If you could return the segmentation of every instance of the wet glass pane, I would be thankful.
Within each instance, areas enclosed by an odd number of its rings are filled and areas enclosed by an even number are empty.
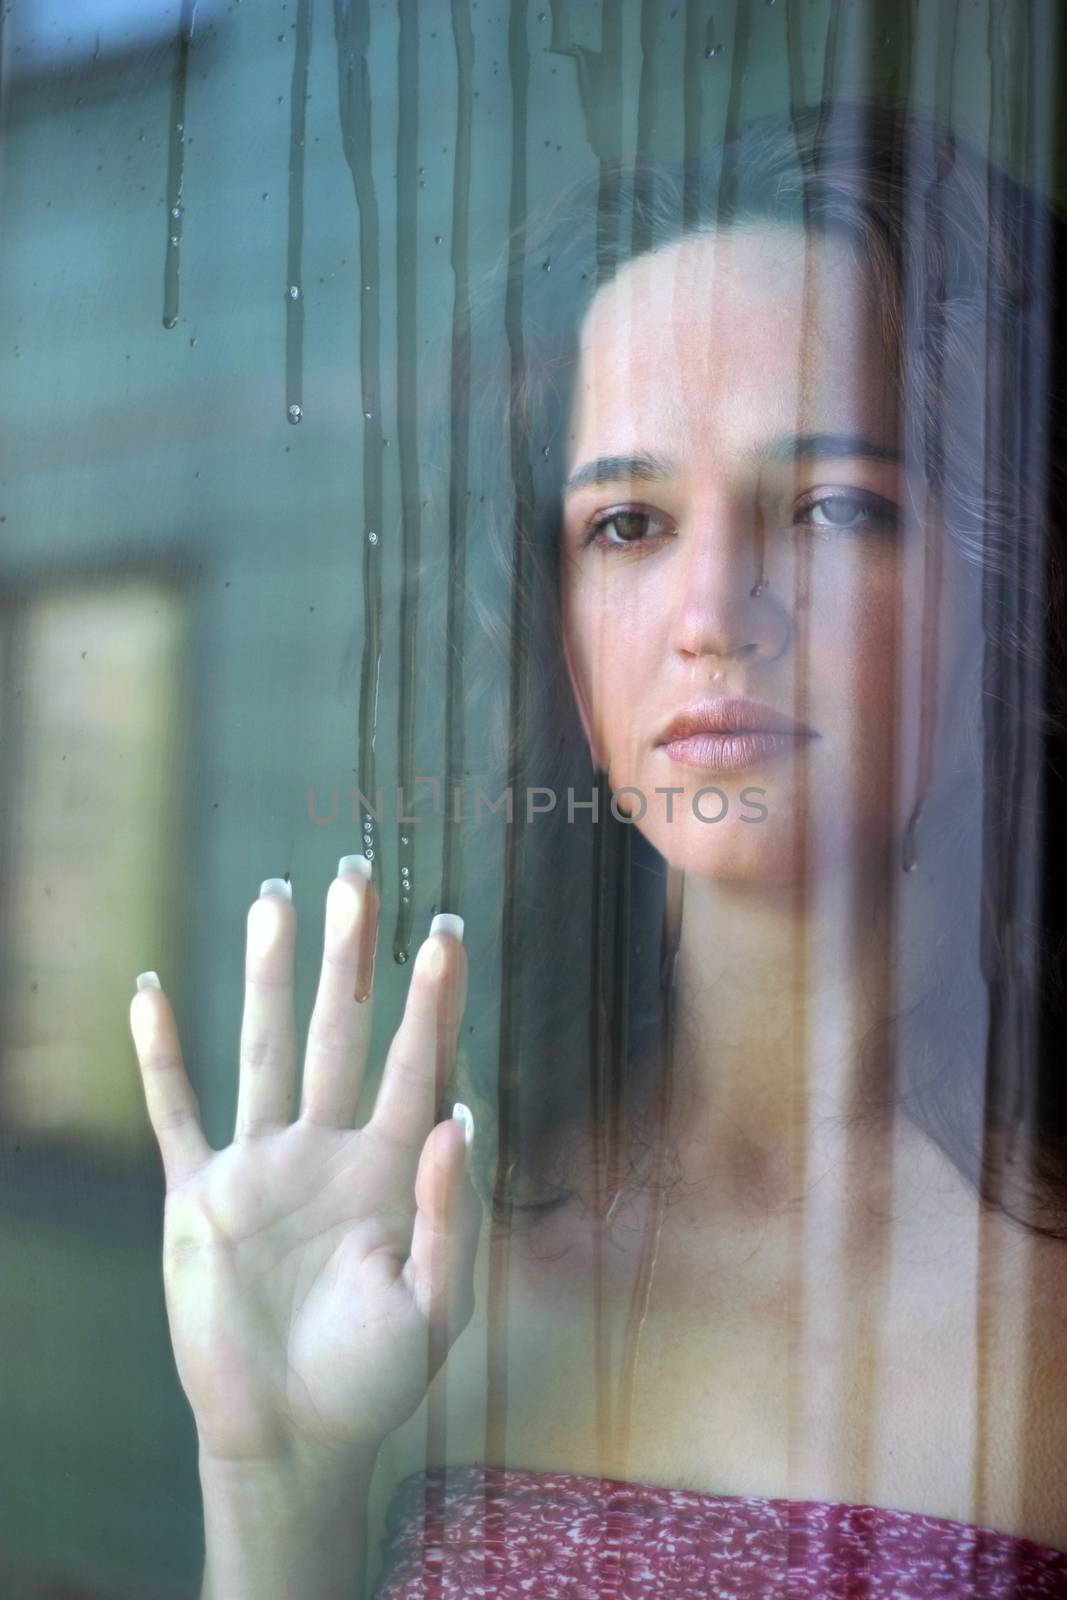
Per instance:
[[[991,0],[259,0],[8,0],[0,17],[0,340],[5,402],[0,469],[0,1587],[5,1597],[495,1597],[1067,1594],[1067,1112],[1060,1070],[1066,934],[1059,902],[1067,615],[1063,552],[1061,10]]]

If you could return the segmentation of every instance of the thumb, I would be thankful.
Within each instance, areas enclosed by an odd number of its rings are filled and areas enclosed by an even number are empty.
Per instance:
[[[473,1280],[482,1209],[467,1170],[467,1126],[474,1127],[464,1106],[465,1118],[457,1115],[436,1125],[423,1145],[415,1181],[416,1214],[409,1257],[403,1272],[416,1304],[429,1323],[445,1338],[445,1350],[471,1318],[474,1307]]]

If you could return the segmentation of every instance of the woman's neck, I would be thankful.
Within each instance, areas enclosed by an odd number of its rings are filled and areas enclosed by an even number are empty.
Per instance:
[[[802,888],[788,884],[757,888],[690,878],[683,885],[674,1003],[672,1114],[687,1174],[697,1181],[727,1186],[728,1197],[743,1208],[747,1198],[762,1209],[769,1199],[787,1203],[809,1179],[823,1137],[837,1147],[843,1121],[860,1115],[873,1126],[886,1103],[884,1051],[878,1048],[880,1025],[897,1011],[907,975],[897,971],[894,956],[901,940],[891,935],[885,872],[859,882],[852,863],[849,871]]]

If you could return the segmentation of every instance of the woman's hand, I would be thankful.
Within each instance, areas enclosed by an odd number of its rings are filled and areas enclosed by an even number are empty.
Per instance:
[[[131,1021],[148,1107],[165,1168],[164,1275],[167,1310],[178,1370],[199,1431],[202,1460],[260,1466],[294,1462],[320,1466],[366,1460],[417,1407],[435,1371],[473,1311],[473,1268],[482,1211],[466,1171],[464,1121],[434,1122],[439,1095],[451,1068],[466,991],[466,961],[459,918],[443,917],[415,961],[403,1020],[391,1044],[372,1116],[362,1128],[353,1127],[368,1048],[378,898],[360,858],[345,857],[327,896],[324,959],[306,1047],[299,1115],[292,1121],[296,1068],[292,973],[296,918],[286,884],[271,879],[249,912],[236,1126],[232,1145],[216,1152],[206,1142],[171,1007],[150,973],[131,1004]]]

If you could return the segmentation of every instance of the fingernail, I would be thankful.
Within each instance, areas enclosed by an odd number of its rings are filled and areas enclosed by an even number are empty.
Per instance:
[[[452,1119],[461,1123],[464,1129],[465,1147],[470,1148],[474,1135],[474,1122],[472,1113],[468,1106],[460,1102],[453,1105]]]
[[[341,857],[338,864],[337,871],[338,876],[353,872],[361,874],[369,880],[372,876],[373,870],[371,861],[364,854],[350,854]]]
[[[429,932],[431,936],[440,933],[450,933],[462,942],[464,934],[464,919],[458,915],[446,913],[439,913],[432,919]]]
[[[157,972],[149,970],[138,974],[136,978],[136,989],[139,991],[150,988],[160,989],[161,985]]]
[[[271,878],[263,881],[259,890],[260,897],[271,894],[280,894],[292,901],[292,884],[281,878]]]
[[[439,978],[446,965],[446,951],[439,942],[431,937],[422,944],[417,955],[415,966],[420,975],[433,979]]]

